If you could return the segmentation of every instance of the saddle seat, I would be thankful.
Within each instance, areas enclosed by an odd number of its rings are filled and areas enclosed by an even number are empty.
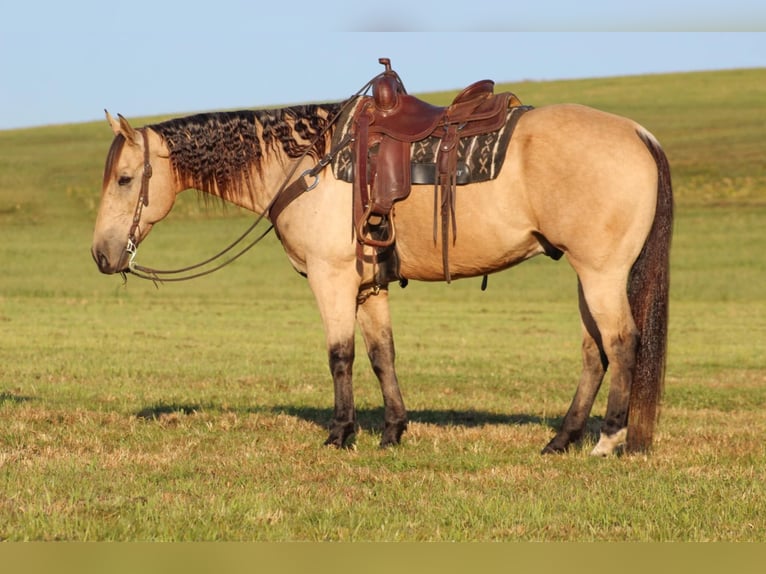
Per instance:
[[[494,95],[494,82],[490,80],[482,80],[472,84],[459,93],[448,107],[435,106],[406,93],[393,72],[386,71],[374,81],[372,100],[367,102],[361,113],[370,115],[370,134],[378,133],[403,142],[412,143],[430,136],[443,136],[447,125],[460,124],[461,137],[492,131],[496,123],[502,125],[508,105],[508,94]]]

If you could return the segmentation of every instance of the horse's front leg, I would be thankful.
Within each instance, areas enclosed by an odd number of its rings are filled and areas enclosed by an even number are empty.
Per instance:
[[[375,293],[362,293],[357,311],[357,320],[364,338],[369,359],[380,384],[384,402],[384,428],[380,446],[384,447],[399,444],[401,437],[407,426],[407,417],[395,370],[395,352],[388,301],[388,289],[383,289]]]
[[[354,405],[352,375],[354,356],[354,341],[353,336],[345,341],[339,341],[332,343],[328,343],[329,364],[332,375],[334,388],[334,409],[333,416],[330,426],[330,432],[325,444],[340,448],[352,445],[356,430],[356,414]]]
[[[309,270],[309,282],[314,293],[324,325],[330,370],[333,378],[334,394],[334,409],[329,435],[325,443],[339,448],[351,446],[356,430],[356,416],[353,393],[352,375],[355,350],[355,316],[357,300],[358,282],[354,275],[346,277],[331,270]]]

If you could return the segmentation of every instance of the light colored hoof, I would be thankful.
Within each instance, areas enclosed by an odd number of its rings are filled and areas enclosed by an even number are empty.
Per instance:
[[[627,437],[627,429],[623,428],[611,436],[605,435],[602,431],[598,444],[593,449],[590,454],[593,456],[605,457],[614,453],[615,449],[624,445]]]

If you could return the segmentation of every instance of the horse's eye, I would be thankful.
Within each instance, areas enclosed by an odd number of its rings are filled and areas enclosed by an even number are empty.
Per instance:
[[[118,185],[121,186],[125,186],[129,185],[132,180],[132,177],[126,176],[120,176],[118,180]]]

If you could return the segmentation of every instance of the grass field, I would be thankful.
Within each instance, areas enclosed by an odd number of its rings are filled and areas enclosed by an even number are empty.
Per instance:
[[[505,85],[533,105],[572,100],[629,116],[643,123],[664,143],[673,171],[677,213],[672,259],[671,318],[666,393],[654,451],[649,455],[592,460],[587,444],[563,456],[538,456],[569,405],[579,371],[579,325],[574,274],[566,263],[540,258],[489,279],[489,290],[481,293],[479,280],[391,288],[400,380],[412,422],[400,448],[378,450],[383,403],[375,380],[360,351],[354,383],[361,427],[355,451],[323,449],[333,396],[319,316],[306,282],[292,270],[274,237],[221,273],[186,284],[154,287],[152,283],[100,276],[88,252],[104,162],[112,134],[105,122],[0,132],[0,540],[312,540],[761,541],[766,539],[766,290],[766,69]],[[160,267],[194,262],[223,246],[249,224],[250,216],[232,208],[208,207],[191,191],[141,249],[142,262]],[[605,405],[600,396],[590,426],[596,431]],[[451,93],[426,97],[442,104]]]

